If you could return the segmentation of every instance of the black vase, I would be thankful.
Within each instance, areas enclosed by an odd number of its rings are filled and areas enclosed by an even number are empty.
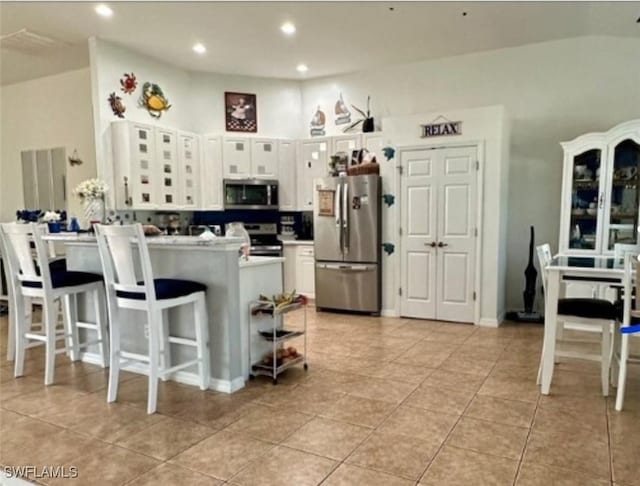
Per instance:
[[[374,117],[369,117],[371,118],[365,118],[363,122],[362,129],[363,133],[375,132],[374,121]]]

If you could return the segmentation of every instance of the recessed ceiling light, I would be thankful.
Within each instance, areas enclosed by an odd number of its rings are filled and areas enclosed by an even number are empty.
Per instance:
[[[281,30],[284,34],[288,35],[292,35],[296,33],[296,28],[294,24],[290,22],[286,22],[281,25]]]
[[[95,10],[98,15],[105,17],[110,17],[113,15],[113,11],[109,6],[102,4],[95,6]]]
[[[306,64],[302,63],[299,63],[296,68],[298,72],[303,73],[307,72],[309,68],[308,67]]]
[[[195,43],[192,48],[194,52],[199,53],[197,54],[202,54],[206,53],[206,47],[201,43]]]

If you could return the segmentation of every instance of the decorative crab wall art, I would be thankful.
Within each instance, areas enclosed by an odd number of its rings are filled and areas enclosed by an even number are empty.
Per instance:
[[[163,112],[171,108],[169,101],[165,96],[161,88],[156,83],[145,82],[142,88],[142,91],[139,102],[139,106],[146,109],[153,118],[160,118]]]
[[[127,110],[120,96],[117,96],[115,92],[113,92],[108,96],[108,101],[114,115],[120,118],[124,118],[124,112]]]
[[[124,73],[124,77],[120,79],[121,90],[126,94],[131,94],[136,90],[138,83],[135,75],[132,71],[132,73]]]

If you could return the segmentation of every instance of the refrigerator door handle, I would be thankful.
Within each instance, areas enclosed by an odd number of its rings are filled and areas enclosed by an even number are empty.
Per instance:
[[[342,264],[317,264],[318,268],[326,269],[331,270],[350,271],[355,272],[370,271],[375,269],[375,267],[370,265],[364,265]]]
[[[349,242],[350,238],[349,231],[349,219],[348,212],[349,214],[348,191],[348,185],[346,182],[343,187],[343,201],[342,210],[343,232],[343,252],[349,252]]]
[[[336,219],[336,226],[338,229],[338,238],[339,240],[338,245],[340,249],[340,253],[343,254],[343,239],[342,220],[342,216],[341,197],[340,199],[341,191],[341,185],[337,183],[336,190],[334,196],[334,212]]]

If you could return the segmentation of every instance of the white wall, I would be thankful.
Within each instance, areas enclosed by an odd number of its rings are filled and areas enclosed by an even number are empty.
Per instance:
[[[584,37],[396,66],[381,66],[377,70],[303,82],[303,122],[305,129],[317,105],[322,105],[328,119],[327,134],[337,134],[340,128],[333,125],[333,106],[341,91],[346,101],[363,108],[367,94],[372,96],[372,111],[378,122],[384,117],[431,113],[491,105],[504,105],[511,121],[511,160],[508,168],[509,194],[500,194],[504,209],[508,207],[508,224],[500,230],[504,233],[502,257],[506,255],[507,271],[505,285],[507,292],[506,309],[522,307],[523,273],[526,263],[529,224],[535,226],[537,243],[549,242],[557,249],[559,224],[562,153],[559,142],[570,139],[584,132],[607,129],[620,122],[637,117],[640,113],[640,40],[630,38]]]
[[[92,94],[94,102],[96,148],[99,174],[113,185],[110,174],[112,165],[109,130],[111,122],[118,119],[112,112],[107,100],[110,93],[115,91],[123,100],[126,106],[125,119],[200,133],[224,133],[224,91],[255,93],[257,97],[258,135],[271,137],[296,138],[300,135],[301,118],[300,114],[301,100],[300,83],[292,81],[203,73],[192,73],[99,39],[90,39],[90,53],[92,77]],[[137,106],[142,84],[147,81],[157,83],[173,106],[158,119],[152,118],[146,110]],[[119,80],[124,73],[134,72],[139,82],[137,90],[130,96],[120,92]]]
[[[15,220],[15,211],[24,207],[20,151],[30,149],[41,148],[66,147],[69,156],[76,148],[84,163],[78,166],[67,166],[67,195],[80,182],[86,178],[95,177],[96,167],[91,100],[89,69],[81,69],[25,82],[3,86],[0,90],[0,117],[2,121],[0,129],[0,221]],[[71,214],[83,214],[78,200],[69,195],[68,208]]]

